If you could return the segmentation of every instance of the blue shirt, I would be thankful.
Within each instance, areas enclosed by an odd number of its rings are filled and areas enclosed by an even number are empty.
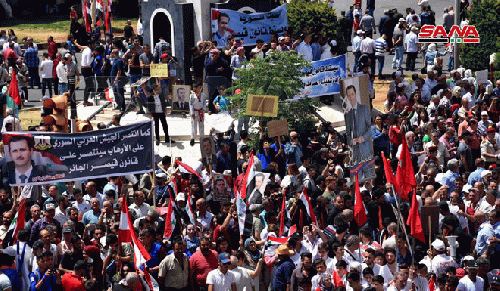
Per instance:
[[[160,251],[162,247],[159,243],[155,242],[153,242],[153,246],[149,254],[150,254],[151,258],[150,260],[146,262],[147,267],[152,268],[153,268],[160,265],[161,260],[159,256],[160,255]]]
[[[72,41],[68,40],[67,42],[68,46],[68,51],[71,52],[76,52],[76,47]]]
[[[45,278],[39,291],[49,291],[56,290],[57,284],[56,275],[51,275],[53,276],[47,277]],[[41,272],[37,269],[36,271],[31,273],[30,276],[30,280],[31,286],[30,290],[33,291],[37,291],[36,286],[36,285],[41,278],[46,275],[39,273]]]
[[[475,247],[475,249],[478,255],[482,255],[486,250],[488,246],[488,238],[494,236],[494,233],[492,225],[487,221],[480,225],[479,230],[477,235],[477,239]]]
[[[97,224],[99,219],[100,213],[96,214],[94,212],[91,208],[90,210],[89,210],[83,214],[82,221],[81,221],[84,225],[93,224]]]
[[[319,43],[311,43],[312,53],[313,57],[313,61],[317,61],[320,60],[322,52],[321,51],[321,47]]]
[[[118,59],[114,59],[112,65],[110,73],[111,76],[116,77],[119,71],[122,71],[121,74],[122,77],[125,76],[124,71],[123,73],[124,64],[123,60],[120,58],[116,58]]]
[[[469,175],[468,180],[468,184],[474,186],[475,183],[481,181],[481,173],[486,169],[482,167],[479,167]]]
[[[448,193],[448,194],[455,190],[455,180],[459,177],[459,173],[455,173],[450,170],[448,170],[443,176],[441,181],[443,185],[445,185],[449,186]]]
[[[197,248],[200,244],[200,239],[195,236],[193,240],[190,240],[188,236],[186,236],[185,239],[186,243],[186,247],[188,251],[192,254],[194,254],[195,253]]]
[[[281,263],[277,268],[275,275],[273,279],[273,291],[284,291],[287,289],[287,285],[292,283],[291,282],[292,272],[293,272],[295,268],[295,264],[293,262],[289,257],[288,259]]]
[[[19,291],[23,290],[21,280],[18,271],[13,269],[2,269],[1,271],[8,277],[11,283],[13,291]]]
[[[214,99],[214,103],[218,103],[220,111],[228,111],[230,103],[229,102],[227,98],[226,100],[226,96],[220,95],[219,95]]]
[[[373,140],[373,144],[378,147],[387,148],[389,147],[389,139],[388,135],[377,128],[377,126],[372,126],[371,129],[372,136]]]
[[[300,144],[296,145],[292,145],[289,141],[285,146],[284,148],[284,152],[287,157],[287,164],[290,164],[295,163],[299,168],[302,164],[300,158],[302,155],[302,148]]]
[[[38,51],[33,47],[29,47],[25,52],[24,54],[26,66],[29,68],[37,68],[39,65]]]
[[[102,69],[104,58],[102,55],[97,55],[94,59],[93,66],[94,74],[97,75],[103,75]]]

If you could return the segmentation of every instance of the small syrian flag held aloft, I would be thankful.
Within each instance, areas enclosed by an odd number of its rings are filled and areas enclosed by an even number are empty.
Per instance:
[[[190,221],[191,224],[196,225],[196,221],[194,213],[193,205],[193,201],[190,193],[188,193],[187,202],[187,213],[189,217]]]
[[[169,238],[172,236],[173,232],[175,229],[176,222],[176,218],[174,210],[173,211],[174,206],[172,200],[175,198],[171,197],[170,197],[166,216],[165,221],[165,225],[164,236],[165,238]]]
[[[17,235],[19,231],[20,230],[24,228],[25,224],[26,199],[24,198],[23,197],[20,204],[17,212],[9,227],[9,228],[2,244],[4,248],[17,242]]]
[[[249,196],[255,188],[255,175],[256,169],[255,171],[254,157],[253,152],[252,152],[249,159],[247,168],[241,186],[240,191],[242,199],[246,199],[248,193]]]
[[[307,194],[307,190],[305,186],[302,193],[300,196],[300,200],[302,201],[306,208],[306,210],[308,214],[311,218],[312,223],[317,223],[317,221],[315,215],[314,210],[311,203],[309,196]]]

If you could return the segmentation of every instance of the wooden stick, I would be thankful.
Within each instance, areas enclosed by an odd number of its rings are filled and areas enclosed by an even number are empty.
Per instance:
[[[428,225],[429,241],[429,249],[431,249],[432,237],[431,224],[432,226],[431,220],[431,216],[428,216]]]

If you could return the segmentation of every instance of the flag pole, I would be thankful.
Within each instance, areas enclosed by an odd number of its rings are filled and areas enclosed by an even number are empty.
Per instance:
[[[409,248],[410,244],[407,232],[406,233],[406,228],[403,220],[402,215],[400,211],[400,206],[398,198],[395,194],[396,193],[394,187],[395,186],[391,184],[391,187],[393,191],[393,195],[392,195],[396,202],[397,211],[392,204],[392,206],[398,221],[403,229],[408,246]],[[413,257],[413,254],[411,250],[410,249],[410,254],[411,252]],[[399,226],[398,229],[399,231]]]

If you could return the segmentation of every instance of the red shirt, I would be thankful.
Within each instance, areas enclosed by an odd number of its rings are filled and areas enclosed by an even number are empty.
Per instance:
[[[57,44],[55,42],[51,42],[50,44],[49,42],[48,48],[48,52],[49,56],[52,60],[56,58],[57,48]]]
[[[69,273],[65,273],[62,277],[62,282],[63,290],[66,291],[85,291],[85,290],[81,277],[72,273],[68,272]]]
[[[193,272],[193,277],[194,275],[195,280],[199,286],[208,287],[206,283],[206,279],[210,271],[216,269],[218,266],[218,255],[216,251],[210,249],[210,254],[206,257],[202,254],[200,250],[198,250],[191,256],[189,262],[190,268]]]
[[[18,57],[14,50],[12,48],[8,47],[3,52],[4,59],[9,59],[9,58],[14,60],[15,62],[18,58]]]
[[[58,78],[56,71],[56,68],[59,63],[59,59],[55,58],[54,60],[53,58],[53,78]]]

